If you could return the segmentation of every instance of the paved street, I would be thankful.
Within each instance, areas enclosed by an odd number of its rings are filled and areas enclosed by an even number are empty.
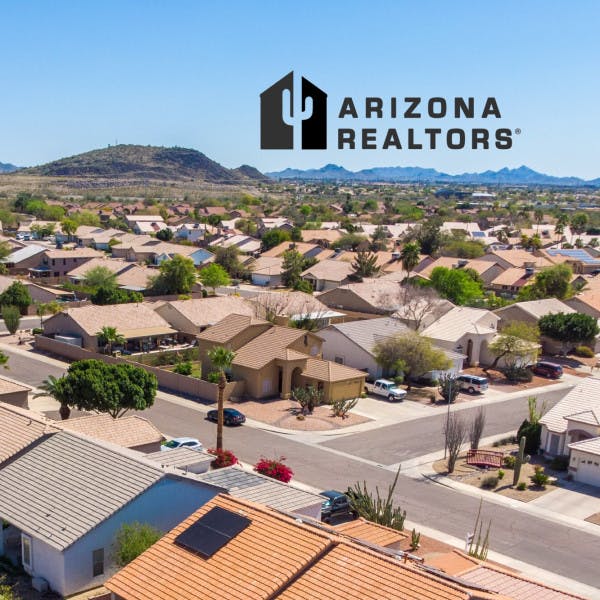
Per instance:
[[[294,470],[296,479],[321,489],[335,488],[343,489],[357,481],[366,480],[370,487],[385,490],[395,474],[364,460],[375,461],[387,465],[440,449],[444,444],[440,433],[444,414],[432,416],[328,441],[327,447],[296,441],[292,435],[279,434],[253,427],[225,428],[225,443],[243,462],[254,463],[262,456],[285,456]],[[491,546],[495,551],[554,573],[580,581],[588,585],[600,587],[600,576],[596,562],[600,554],[600,536],[499,504],[483,501],[484,519],[492,519]],[[437,483],[401,476],[396,493],[397,500],[407,510],[408,519],[461,539],[472,529],[479,502],[477,497],[466,495]],[[216,426],[206,421],[201,411],[206,409],[190,401],[158,398],[154,406],[143,414],[150,419],[167,435],[186,435],[198,437],[209,447],[215,438]],[[526,414],[525,393],[523,398],[492,404],[487,408],[488,422],[485,435],[504,432],[518,426]],[[7,350],[10,356],[8,376],[36,386],[50,374],[59,375],[64,369]],[[547,397],[549,403],[555,402],[561,392],[541,392],[538,397]]]
[[[23,316],[20,321],[19,329],[29,329],[39,327],[40,321],[39,317],[35,316]],[[0,318],[0,333],[6,333],[7,331],[3,320]]]

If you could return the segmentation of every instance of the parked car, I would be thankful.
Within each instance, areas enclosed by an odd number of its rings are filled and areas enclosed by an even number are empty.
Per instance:
[[[203,445],[197,438],[183,437],[179,438],[175,438],[164,443],[161,447],[161,451],[167,451],[172,449],[181,448],[186,448],[199,451],[203,450]]]
[[[531,368],[532,372],[536,375],[553,379],[558,379],[562,377],[563,373],[563,369],[561,365],[555,363],[544,361],[539,361]]]
[[[466,391],[471,394],[474,394],[476,392],[482,393],[486,391],[489,386],[487,378],[473,375],[466,374],[462,374],[457,376],[456,381],[458,382],[461,391]]]
[[[321,509],[321,517],[322,521],[329,523],[333,517],[344,517],[349,516],[355,519],[359,516],[352,508],[348,496],[341,492],[333,490],[320,492],[324,498]]]
[[[223,412],[224,412],[224,425],[240,425],[244,423],[246,419],[245,415],[239,411],[235,409],[231,408],[225,408]],[[218,411],[216,409],[208,411],[207,415],[207,419],[216,423],[218,420]]]
[[[377,379],[374,384],[367,386],[367,389],[373,394],[385,397],[391,401],[401,401],[406,397],[407,393],[406,391],[398,387],[393,381],[385,379]]]

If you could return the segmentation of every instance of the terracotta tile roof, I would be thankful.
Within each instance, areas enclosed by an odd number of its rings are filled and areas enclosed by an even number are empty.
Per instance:
[[[304,271],[301,275],[304,277],[308,275],[320,280],[325,280],[330,281],[341,282],[347,279],[354,271],[352,264],[345,261],[335,260],[324,260],[317,263]]]
[[[136,290],[146,290],[150,285],[150,278],[151,278],[157,275],[157,271],[144,266],[137,265],[133,265],[130,263],[128,268],[118,273],[117,278],[117,285],[121,287]]]
[[[0,402],[0,464],[13,456],[46,434],[53,433],[58,430],[53,427],[52,422],[42,417],[31,411],[15,407],[6,403]]]
[[[67,276],[73,278],[84,278],[89,270],[99,267],[103,267],[109,270],[113,273],[118,273],[131,266],[131,264],[121,259],[111,259],[103,257],[99,257],[91,259],[85,263],[76,267],[67,273]]]
[[[296,520],[287,515],[242,499],[218,495],[106,582],[105,587],[124,600],[197,600],[265,600],[275,598],[291,600],[329,600],[333,598],[376,600],[467,600],[474,598],[499,598],[475,587],[466,588],[440,574],[419,566],[401,563],[383,548],[369,548],[336,534],[333,529],[312,525],[310,520]],[[243,514],[251,523],[208,559],[176,544],[175,538],[216,506],[238,514]]]
[[[345,232],[338,229],[320,229],[316,230],[302,230],[301,234],[303,242],[311,243],[314,240],[325,240],[329,242],[334,242],[338,240]]]
[[[258,319],[248,315],[230,314],[217,323],[201,333],[197,339],[214,342],[220,344],[225,344],[231,340],[247,328],[254,325],[270,325],[268,321]]]
[[[486,255],[492,260],[494,260],[494,256],[504,260],[515,267],[524,267],[526,263],[533,263],[536,268],[542,268],[551,266],[555,263],[543,256],[537,256],[525,250],[515,249],[510,250],[499,250],[491,252]]]
[[[248,299],[256,306],[255,310],[256,314],[260,315],[266,310],[275,311],[277,316],[282,315],[290,317],[326,312],[330,309],[313,295],[298,291],[267,291],[258,293],[255,297]]]
[[[72,250],[46,250],[45,255],[50,259],[77,258],[96,258],[103,257],[104,253],[91,248],[76,248]]]
[[[159,311],[168,321],[170,311],[175,311],[191,322],[195,327],[205,327],[217,324],[225,318],[231,315],[236,315],[253,316],[255,312],[254,306],[246,299],[236,296],[219,296],[199,299],[182,300],[168,302],[165,306],[171,307],[167,309],[163,308]]]
[[[28,386],[4,377],[0,376],[0,395],[5,394],[9,394],[14,392],[25,391],[31,392],[32,388]]]
[[[308,358],[307,364],[306,368],[302,371],[302,375],[308,378],[326,382],[333,382],[344,381],[352,379],[364,378],[366,373],[350,367],[326,360],[312,358]]]
[[[527,276],[525,269],[520,267],[510,267],[503,272],[491,281],[491,285],[518,287],[521,287],[532,282],[532,278]]]
[[[569,300],[566,301],[566,304],[571,305],[571,301],[575,307],[579,301],[582,303],[597,311],[600,311],[600,289],[594,289],[592,290],[585,291],[582,293],[578,294]]]
[[[127,600],[198,600],[260,600],[272,597],[301,570],[308,567],[330,544],[329,536],[317,530],[298,523],[294,519],[240,499],[219,495],[197,511],[108,581],[105,585],[112,592]],[[251,520],[251,524],[211,557],[206,559],[175,544],[174,539],[216,505],[237,514],[242,513]]]
[[[263,367],[280,356],[286,348],[300,338],[307,334],[305,330],[277,326],[273,326],[249,342],[239,349],[233,362],[234,365],[255,369],[259,369]]]
[[[285,241],[266,251],[261,254],[262,257],[282,257],[285,252],[290,249],[295,250],[301,254],[304,255],[309,252],[319,250],[320,248],[317,244],[302,242],[295,242]]]
[[[98,414],[69,419],[63,422],[56,423],[59,428],[77,432],[124,447],[130,448],[160,442],[165,439],[161,432],[148,420],[136,415],[124,416],[118,419],[113,419],[109,414]]]
[[[389,546],[403,542],[409,537],[407,533],[392,529],[385,526],[369,522],[361,518],[337,525],[335,529],[343,534],[381,546]]]

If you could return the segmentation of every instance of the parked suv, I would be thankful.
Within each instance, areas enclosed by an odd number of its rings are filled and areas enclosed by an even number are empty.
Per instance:
[[[471,394],[477,392],[481,393],[485,392],[488,388],[488,382],[487,378],[473,375],[466,374],[462,374],[457,376],[456,381],[458,382],[461,391],[466,391]]]
[[[558,364],[545,361],[539,361],[531,369],[534,374],[537,375],[553,379],[559,379],[563,374],[563,370],[562,366]]]
[[[348,495],[338,491],[330,490],[321,492],[321,494],[324,498],[321,510],[321,518],[323,522],[329,523],[333,517],[341,517],[350,516],[353,518],[357,518],[357,513],[352,509]]]
[[[407,392],[396,385],[393,381],[384,379],[378,379],[370,388],[371,393],[385,397],[391,401],[402,401],[407,394]]]

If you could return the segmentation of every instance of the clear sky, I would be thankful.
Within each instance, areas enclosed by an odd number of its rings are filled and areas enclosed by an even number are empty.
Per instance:
[[[0,161],[23,165],[38,164],[116,142],[193,147],[230,168],[247,163],[266,171],[291,167],[310,168],[332,162],[353,170],[377,166],[425,166],[452,173],[526,165],[549,174],[600,178],[600,4],[597,0],[559,1],[380,1],[177,1],[126,0],[18,1],[0,0]],[[473,96],[479,99],[496,96],[502,113],[501,126],[523,130],[510,151],[411,151],[407,150],[315,151],[260,151],[259,126],[259,93],[294,68],[328,92],[330,122],[343,96]],[[374,124],[405,129],[404,121]],[[445,119],[442,128],[457,126]],[[421,129],[429,124],[423,121],[414,125]]]

